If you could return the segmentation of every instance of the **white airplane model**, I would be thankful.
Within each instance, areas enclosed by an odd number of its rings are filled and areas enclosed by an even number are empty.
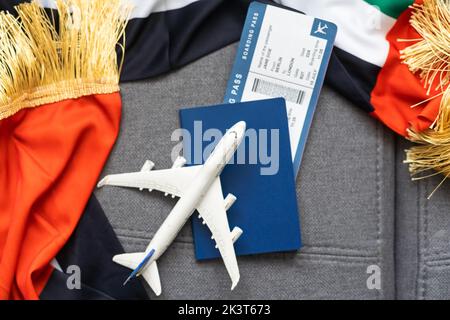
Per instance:
[[[109,185],[153,190],[155,189],[180,198],[157,232],[144,252],[117,255],[113,257],[113,261],[134,270],[124,284],[134,277],[142,275],[157,296],[161,294],[161,284],[156,261],[166,250],[184,225],[195,210],[199,211],[199,216],[212,232],[212,236],[221,255],[232,282],[232,291],[239,281],[240,276],[233,243],[240,237],[243,232],[240,228],[236,227],[230,232],[226,211],[230,208],[236,199],[234,195],[230,194],[224,199],[219,175],[232,157],[244,137],[246,127],[246,123],[242,121],[234,125],[219,142],[205,163],[201,165],[182,168],[187,161],[180,156],[175,162],[171,169],[155,171],[151,171],[154,165],[151,161],[146,161],[140,172],[128,173],[107,176],[99,182],[98,187]]]

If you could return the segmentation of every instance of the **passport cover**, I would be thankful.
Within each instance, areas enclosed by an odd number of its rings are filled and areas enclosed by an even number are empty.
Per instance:
[[[297,205],[295,181],[290,146],[285,100],[281,98],[215,106],[180,109],[180,127],[188,131],[191,139],[183,138],[184,154],[188,165],[204,163],[202,157],[194,157],[207,148],[212,152],[210,143],[216,144],[221,138],[211,139],[210,135],[204,133],[209,129],[218,129],[223,134],[237,122],[243,120],[247,125],[247,132],[237,152],[245,151],[245,161],[237,161],[237,153],[220,175],[224,197],[230,192],[238,198],[227,212],[230,230],[237,226],[244,231],[235,244],[236,255],[245,255],[298,250],[301,246],[300,224]],[[192,219],[195,253],[198,260],[210,259],[220,257],[220,253],[215,247],[215,243],[207,226],[203,225],[196,211]],[[257,145],[258,151],[257,161],[250,160],[249,149]],[[266,143],[267,148],[260,147]],[[260,153],[268,155],[260,157]],[[253,143],[248,142],[253,138]]]

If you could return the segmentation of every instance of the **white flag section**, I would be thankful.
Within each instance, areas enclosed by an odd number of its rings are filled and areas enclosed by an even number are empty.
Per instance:
[[[279,3],[306,13],[308,15],[333,22],[338,26],[338,30],[336,39],[335,46],[369,63],[382,67],[386,61],[389,50],[389,44],[386,39],[386,35],[396,22],[396,20],[380,11],[377,7],[370,4],[363,0],[345,0],[341,1],[331,0],[310,1],[300,0],[274,0]]]

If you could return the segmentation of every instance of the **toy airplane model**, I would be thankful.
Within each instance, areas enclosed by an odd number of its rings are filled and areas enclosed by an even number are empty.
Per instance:
[[[143,276],[157,296],[161,294],[161,285],[156,260],[163,254],[195,210],[199,211],[199,216],[212,232],[212,236],[223,259],[226,268],[231,278],[233,291],[239,280],[240,276],[233,243],[241,236],[243,231],[237,227],[230,231],[226,212],[237,198],[229,193],[224,200],[219,175],[232,157],[244,137],[246,127],[246,123],[242,121],[234,125],[219,142],[205,163],[201,165],[182,168],[187,161],[181,157],[177,158],[172,168],[167,170],[151,171],[154,165],[151,161],[146,161],[140,172],[128,173],[107,176],[99,182],[98,187],[109,185],[161,191],[168,195],[180,197],[176,205],[165,220],[144,252],[117,255],[113,257],[113,261],[134,270],[124,284],[134,277]]]

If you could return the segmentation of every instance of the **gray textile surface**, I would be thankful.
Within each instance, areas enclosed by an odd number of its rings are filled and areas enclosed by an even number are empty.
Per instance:
[[[450,194],[450,182],[447,180],[428,201],[427,198],[435,188],[442,181],[442,176],[435,177],[421,181],[412,182],[409,176],[408,169],[402,162],[405,158],[403,150],[412,145],[403,139],[399,139],[397,157],[396,190],[396,245],[395,249],[396,255],[396,267],[397,297],[401,299],[450,299],[450,204],[448,195]]]
[[[297,253],[271,254],[238,258],[241,274],[240,282],[234,292],[230,291],[231,282],[221,261],[195,262],[190,223],[186,226],[159,262],[163,291],[160,299],[390,299],[395,297],[394,264],[395,140],[388,130],[329,89],[324,87],[308,141],[300,174],[297,179],[297,190],[304,247]],[[221,103],[237,46],[232,45],[168,75],[153,80],[124,84],[122,90],[124,105],[120,136],[102,175],[139,170],[146,159],[154,161],[158,169],[171,167],[171,151],[175,143],[171,141],[171,132],[178,127],[178,109],[183,106],[207,105]],[[96,194],[127,252],[142,251],[174,204],[175,200],[163,197],[161,193],[109,187],[97,190]],[[369,276],[366,271],[371,264],[381,267],[381,290],[368,289],[366,282]],[[149,290],[151,299],[155,297]]]

